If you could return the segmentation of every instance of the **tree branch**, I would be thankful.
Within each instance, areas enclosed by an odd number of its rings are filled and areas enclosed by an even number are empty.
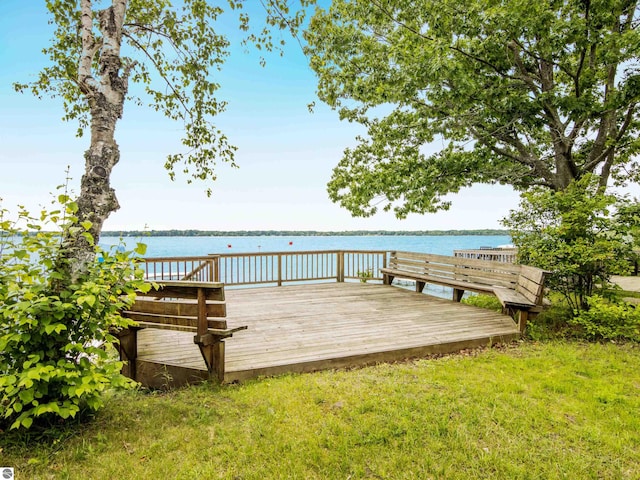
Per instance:
[[[521,79],[524,83],[528,85],[531,91],[537,96],[540,92],[540,87],[536,84],[531,76],[527,70],[523,62],[518,49],[525,50],[520,43],[513,39],[507,43],[508,48],[512,51],[516,65],[517,69],[519,70],[522,77]]]
[[[583,69],[587,51],[585,46],[580,53],[580,57],[576,71],[575,76],[573,76],[574,82],[574,87],[576,98],[579,98],[581,95],[581,90],[579,80]],[[585,37],[587,40],[589,36],[590,6],[591,6],[591,0],[584,0],[585,10],[585,22],[586,26]]]
[[[625,119],[615,139],[607,148],[603,150],[601,154],[586,163],[584,167],[586,171],[591,171],[596,168],[597,165],[612,153],[626,133],[634,118],[634,113],[637,103],[633,103],[626,112]]]
[[[79,64],[78,77],[77,82],[82,93],[86,95],[90,95],[98,88],[98,84],[93,76],[92,71],[93,59],[100,46],[99,42],[96,41],[93,32],[93,13],[91,0],[82,0],[81,5],[81,55]]]
[[[615,110],[609,106],[609,109],[603,113],[599,125],[598,132],[586,165],[594,165],[593,168],[604,158],[606,142],[611,132],[615,118]],[[615,88],[615,80],[617,65],[613,64],[608,67],[608,76],[603,99],[603,105],[607,106]]]
[[[164,81],[175,97],[179,101],[188,117],[190,110],[183,97],[168,78],[165,74],[163,69],[158,64],[153,56],[149,53],[145,47],[138,42],[135,38],[131,36],[125,31],[123,34],[127,38],[138,48],[139,48],[154,66],[157,72]]]

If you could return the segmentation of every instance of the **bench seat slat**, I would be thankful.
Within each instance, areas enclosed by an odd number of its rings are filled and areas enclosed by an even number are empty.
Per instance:
[[[157,282],[160,287],[157,291],[153,289],[145,295],[157,298],[169,298],[194,299],[198,299],[198,290],[204,293],[206,300],[225,301],[223,284],[180,281],[164,281],[162,282]]]
[[[513,290],[508,289],[500,287],[496,287],[493,292],[503,305],[503,306],[507,306],[523,308],[530,308],[536,306],[536,304],[523,295]]]
[[[399,278],[405,278],[419,280],[428,283],[474,291],[482,293],[485,292],[492,293],[494,287],[491,285],[476,283],[458,280],[441,278],[428,275],[407,273],[401,270],[385,268],[387,269],[381,269],[382,274],[387,274]]]
[[[197,301],[189,299],[182,300],[162,299],[158,299],[151,297],[137,296],[134,304],[130,307],[129,311],[162,314],[169,316],[197,316],[199,308]],[[222,301],[206,301],[206,310],[207,316],[222,317],[226,317],[226,303]]]
[[[167,330],[196,333],[197,331],[196,327],[192,326],[182,325],[169,324],[149,322],[138,322],[138,327],[133,327],[134,329],[139,328],[150,328],[163,330]]]
[[[156,325],[161,324],[178,327],[181,326],[196,329],[197,327],[198,320],[196,316],[168,316],[160,314],[142,312],[128,311],[123,311],[122,315],[134,321],[152,324]],[[225,319],[213,317],[214,318],[207,318],[207,324],[208,328],[227,328],[227,323]]]
[[[170,325],[158,323],[148,322],[140,322],[139,326],[143,328],[149,328],[171,330],[175,331],[196,332],[196,328],[187,326]],[[231,337],[235,332],[247,329],[246,325],[241,327],[220,329],[211,328],[207,330],[207,333],[213,335],[217,337],[224,337],[222,338]]]

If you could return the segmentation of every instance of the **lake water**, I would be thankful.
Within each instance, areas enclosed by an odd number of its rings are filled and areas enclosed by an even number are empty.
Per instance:
[[[128,248],[133,248],[138,241],[147,244],[147,257],[199,256],[208,254],[300,251],[317,250],[401,250],[448,255],[452,255],[454,250],[465,249],[474,249],[482,247],[496,247],[512,243],[509,235],[485,236],[475,235],[437,236],[373,235],[371,236],[248,236],[224,237],[126,237],[122,239]],[[119,244],[120,240],[115,237],[102,237],[100,243],[104,247]]]

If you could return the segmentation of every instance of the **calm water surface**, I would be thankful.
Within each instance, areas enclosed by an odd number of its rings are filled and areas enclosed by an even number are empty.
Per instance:
[[[454,250],[487,247],[495,247],[512,243],[509,235],[491,236],[397,236],[257,236],[223,237],[124,237],[122,240],[128,248],[133,248],[138,241],[147,244],[147,257],[197,256],[218,253],[241,253],[321,250],[404,250],[425,253],[452,255]],[[104,247],[119,244],[120,239],[113,237],[102,237],[100,244]]]

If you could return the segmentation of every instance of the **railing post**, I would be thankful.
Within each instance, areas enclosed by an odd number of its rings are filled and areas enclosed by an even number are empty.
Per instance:
[[[344,282],[345,275],[344,268],[344,251],[341,250],[336,252],[337,254],[337,282]]]
[[[277,286],[282,286],[282,254],[278,252],[277,259]]]
[[[220,271],[219,264],[220,258],[221,257],[217,256],[213,258],[213,270],[214,270],[212,278],[214,282],[220,282]]]

